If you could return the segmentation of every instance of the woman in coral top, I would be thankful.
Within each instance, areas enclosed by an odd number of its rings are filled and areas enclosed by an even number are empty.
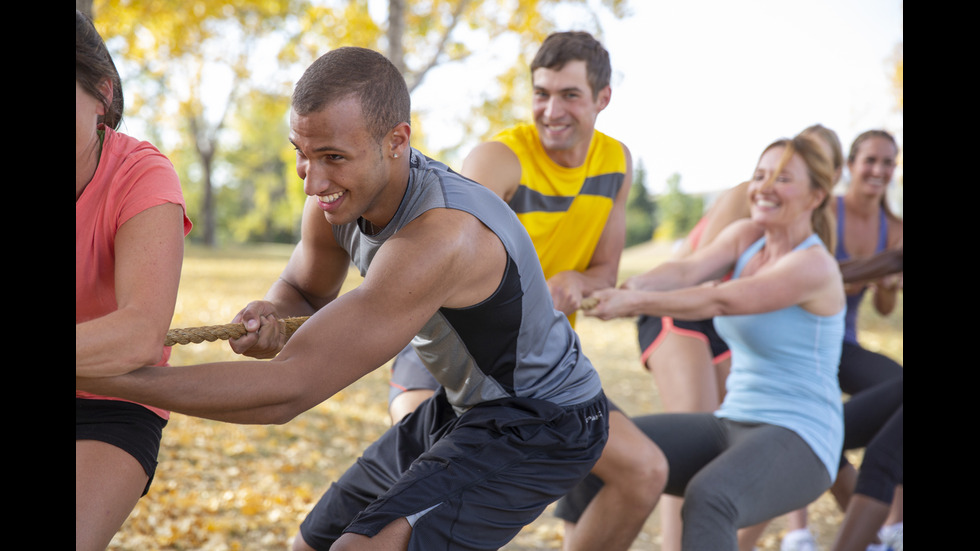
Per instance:
[[[178,178],[171,162],[153,146],[115,131],[121,119],[123,100],[120,78],[103,41],[88,18],[76,10],[76,377],[116,376],[141,366],[166,364],[170,351],[163,344],[174,311],[183,252],[183,240],[190,227]],[[169,413],[126,401],[76,391],[76,549],[105,549],[153,478],[163,428]]]

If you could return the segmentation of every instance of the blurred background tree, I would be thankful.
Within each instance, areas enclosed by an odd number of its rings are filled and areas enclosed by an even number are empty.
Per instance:
[[[704,213],[704,202],[702,197],[685,194],[681,189],[681,175],[676,173],[668,178],[666,182],[667,190],[664,194],[658,196],[656,201],[655,238],[672,240],[681,238],[687,235]]]
[[[895,100],[895,111],[899,114],[903,114],[904,110],[904,42],[896,45],[891,62],[893,66],[891,74],[892,89]],[[898,169],[895,175],[895,182],[890,191],[889,196],[890,204],[894,212],[900,216],[904,214],[904,127],[898,129],[896,137],[901,147],[898,160]]]
[[[633,179],[626,207],[626,240],[625,245],[628,247],[646,242],[652,239],[655,226],[654,222],[656,214],[656,203],[651,197],[646,186],[646,172],[642,160],[638,160],[634,169]]]
[[[122,73],[126,99],[125,130],[153,142],[174,161],[181,176],[191,216],[198,228],[190,236],[210,247],[221,241],[296,240],[302,192],[288,149],[286,118],[293,80],[319,55],[341,45],[368,47],[385,53],[402,71],[412,92],[418,91],[433,68],[460,62],[473,54],[468,43],[487,48],[516,42],[519,54],[481,98],[466,98],[475,108],[459,123],[463,140],[480,139],[529,116],[530,92],[528,62],[545,36],[557,27],[557,7],[573,5],[588,11],[607,10],[618,19],[628,14],[627,0],[432,0],[428,2],[348,0],[243,0],[233,3],[217,0],[135,2],[128,0],[76,0],[76,7],[90,13]],[[413,116],[413,144],[438,159],[454,153],[458,145],[433,151],[426,147],[424,112]],[[594,28],[584,28],[602,38],[597,16]]]

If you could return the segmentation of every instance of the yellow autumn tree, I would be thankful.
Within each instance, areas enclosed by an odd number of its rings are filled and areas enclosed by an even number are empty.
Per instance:
[[[233,3],[215,0],[137,2],[132,0],[93,0],[92,13],[97,28],[105,38],[126,80],[127,117],[145,122],[147,135],[180,166],[191,213],[199,229],[193,233],[208,246],[216,244],[218,233],[216,187],[243,185],[227,176],[223,150],[239,142],[229,128],[229,118],[254,116],[242,101],[254,92],[288,98],[293,79],[324,51],[343,45],[368,47],[385,53],[402,71],[411,90],[417,90],[433,67],[465,61],[472,53],[470,44],[477,43],[489,49],[506,40],[517,40],[519,52],[511,69],[498,76],[498,84],[481,97],[463,99],[472,103],[469,120],[458,121],[467,136],[479,137],[525,116],[529,98],[527,64],[542,39],[556,27],[557,9],[572,6],[588,11],[607,10],[617,17],[627,15],[627,0],[431,0],[427,2],[389,0],[383,13],[372,13],[368,0],[243,0]],[[268,136],[269,155],[278,156],[285,136]],[[425,132],[413,133],[414,143],[424,146]],[[597,22],[590,31],[601,33]],[[230,192],[248,202],[252,199]]]

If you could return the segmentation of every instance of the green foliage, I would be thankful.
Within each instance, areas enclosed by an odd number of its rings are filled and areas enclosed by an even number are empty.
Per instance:
[[[653,236],[655,226],[654,221],[656,213],[656,204],[651,198],[645,185],[646,173],[641,160],[637,164],[634,173],[633,180],[626,206],[626,239],[625,246],[628,247],[649,241]]]
[[[263,94],[287,101],[295,77],[319,55],[341,45],[370,47],[384,53],[402,70],[411,91],[434,66],[465,60],[471,53],[470,43],[490,49],[516,39],[520,47],[512,69],[499,78],[499,86],[482,97],[463,99],[473,106],[471,120],[459,121],[465,133],[460,143],[491,134],[514,122],[514,113],[525,113],[529,102],[527,62],[545,36],[557,27],[556,8],[571,6],[593,14],[599,7],[620,18],[628,15],[628,0],[433,0],[425,2],[390,0],[385,15],[372,14],[367,0],[216,0],[137,2],[129,0],[94,0],[92,7],[95,25],[106,41],[125,82],[126,119],[143,123],[136,137],[151,140],[177,167],[195,226],[191,238],[213,246],[221,240],[289,239],[303,200],[284,206],[301,188],[279,163],[287,132],[256,119],[266,107],[252,103]],[[269,130],[264,134],[255,129],[250,137],[236,134],[254,123]],[[422,131],[413,135],[413,144],[428,152]],[[591,30],[602,37],[597,23]],[[458,153],[451,148],[439,154]],[[423,120],[427,113],[414,113]]]
[[[235,143],[227,143],[219,160],[227,168],[229,184],[219,187],[217,205],[217,221],[223,241],[239,243],[250,242],[270,242],[293,243],[298,240],[300,220],[305,197],[302,182],[295,173],[295,153],[287,139],[289,98],[284,96],[253,91],[242,102],[250,108],[237,111],[229,122],[229,128],[237,138]]]
[[[667,179],[667,192],[657,198],[657,225],[656,238],[675,239],[685,236],[696,224],[703,214],[704,209],[703,198],[685,194],[680,188],[681,176],[675,173]]]

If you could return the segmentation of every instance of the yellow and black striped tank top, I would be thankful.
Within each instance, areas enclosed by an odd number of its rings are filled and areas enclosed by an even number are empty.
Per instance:
[[[626,159],[623,147],[619,141],[595,130],[585,162],[581,166],[572,168],[560,166],[550,159],[543,147],[533,124],[522,124],[503,131],[493,139],[508,146],[517,156],[521,164],[521,182],[509,203],[528,232],[533,242],[546,278],[565,270],[583,271],[588,267],[613,206],[614,200],[625,179]],[[574,324],[574,315],[569,319]]]

